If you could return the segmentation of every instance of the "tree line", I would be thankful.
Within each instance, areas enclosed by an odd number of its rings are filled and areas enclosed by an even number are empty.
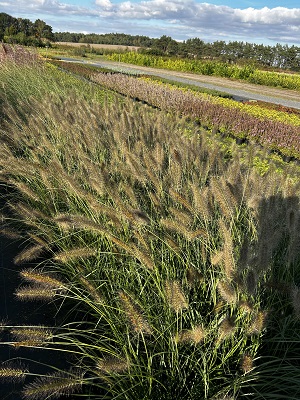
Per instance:
[[[3,41],[7,43],[15,43],[23,45],[36,46],[44,46],[47,42],[54,41],[55,39],[51,26],[46,24],[46,23],[38,18],[34,23],[28,19],[19,18],[15,18],[5,13],[0,13],[0,41]]]
[[[86,44],[110,44],[140,47],[140,52],[161,56],[168,56],[197,59],[214,59],[223,62],[246,64],[250,62],[265,67],[272,67],[292,70],[296,71],[300,71],[300,47],[284,45],[278,43],[274,46],[237,41],[232,41],[228,42],[222,41],[216,41],[211,43],[205,42],[199,38],[194,38],[181,42],[176,41],[169,36],[164,35],[159,38],[150,38],[146,36],[132,35],[121,33],[97,34],[93,33],[89,34],[64,32],[54,33],[55,41],[64,42],[70,42]]]
[[[40,46],[48,42],[66,42],[88,44],[106,44],[132,46],[138,46],[140,52],[161,56],[176,57],[196,59],[213,59],[223,62],[245,64],[251,63],[266,67],[287,69],[295,71],[300,71],[300,47],[284,45],[278,43],[274,46],[237,41],[216,41],[211,43],[206,42],[199,38],[192,38],[182,42],[177,41],[166,35],[164,35],[159,38],[152,38],[141,35],[131,35],[123,33],[91,34],[64,32],[52,32],[52,27],[48,25],[43,21],[38,19],[34,23],[27,19],[17,18],[12,17],[4,13],[0,13],[0,39],[6,42]]]

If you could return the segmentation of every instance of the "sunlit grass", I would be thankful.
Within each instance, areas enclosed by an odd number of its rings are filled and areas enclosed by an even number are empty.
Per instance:
[[[45,301],[55,303],[61,317],[59,326],[2,326],[8,339],[5,345],[56,350],[66,355],[67,371],[55,371],[24,384],[23,395],[26,400],[77,394],[82,398],[133,399],[208,399],[273,398],[289,393],[291,399],[297,399],[300,384],[293,378],[300,370],[289,354],[298,353],[299,309],[297,300],[299,293],[299,186],[289,176],[277,174],[272,165],[262,176],[252,168],[255,151],[253,147],[241,164],[237,145],[229,158],[216,138],[174,113],[162,111],[94,89],[84,96],[80,92],[82,83],[74,78],[52,69],[44,68],[39,78],[43,83],[35,89],[24,83],[19,72],[15,81],[9,80],[9,69],[0,70],[9,96],[3,97],[4,120],[1,129],[1,179],[13,192],[6,197],[6,209],[10,210],[3,218],[3,228],[9,228],[22,235],[25,248],[14,258],[20,269],[21,284],[16,290],[15,295],[30,302]],[[22,380],[31,375],[27,368],[10,365],[0,369],[0,378]],[[28,79],[35,80],[28,70]],[[289,387],[289,377],[294,387]]]

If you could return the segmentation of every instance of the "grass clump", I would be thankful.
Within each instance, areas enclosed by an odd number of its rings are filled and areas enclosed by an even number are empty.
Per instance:
[[[287,381],[298,369],[297,363],[289,359],[281,370],[278,360],[298,348],[297,290],[299,283],[299,187],[290,180],[275,174],[271,168],[262,176],[239,162],[238,155],[226,161],[217,143],[212,142],[198,126],[185,137],[186,121],[174,114],[156,110],[128,99],[121,102],[116,96],[112,102],[87,101],[75,93],[61,91],[61,96],[47,95],[31,99],[30,117],[25,119],[15,111],[15,103],[5,104],[6,121],[2,125],[1,141],[3,150],[0,164],[2,179],[14,192],[6,200],[11,224],[31,245],[16,257],[17,264],[22,264],[21,276],[30,286],[21,286],[16,293],[23,298],[31,291],[31,299],[42,301],[41,292],[52,293],[47,300],[55,303],[61,311],[60,323],[54,329],[39,327],[32,331],[46,334],[34,346],[65,351],[69,363],[80,367],[37,378],[23,388],[24,399],[58,398],[75,392],[90,398],[155,399],[181,399],[256,398],[265,396],[264,385],[269,379],[271,364],[279,368],[278,378]],[[12,343],[28,339],[23,330],[6,327]],[[33,265],[36,246],[42,246],[37,265]],[[297,399],[299,382],[289,393]],[[290,340],[282,343],[279,338],[283,331]],[[277,390],[284,394],[286,386]]]

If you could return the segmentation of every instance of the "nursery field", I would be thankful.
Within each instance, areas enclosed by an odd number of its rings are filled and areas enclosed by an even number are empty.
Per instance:
[[[114,45],[106,44],[94,44],[80,43],[60,42],[55,42],[55,46],[60,46],[79,47],[90,46],[90,47],[98,50],[99,49],[105,49],[112,50],[116,52],[122,50],[135,51],[139,49],[139,47],[137,46]]]
[[[257,68],[252,65],[247,64],[243,66],[228,63],[213,61],[194,60],[182,59],[175,59],[142,54],[135,51],[133,52],[125,52],[121,54],[116,53],[109,56],[110,59],[117,61],[144,66],[160,68],[177,71],[188,72],[211,76],[216,76],[234,79],[237,79],[252,83],[274,87],[279,87],[298,90],[300,89],[300,75],[273,71],[265,71]]]
[[[300,116],[295,110],[285,110],[260,104],[240,104],[228,98],[140,75],[135,76],[87,67],[46,62],[27,50],[15,47],[0,62],[0,118],[1,235],[15,244],[18,249],[12,260],[20,278],[13,292],[15,301],[31,309],[48,308],[49,321],[12,323],[8,314],[1,323],[0,348],[10,348],[9,357],[0,363],[0,380],[18,390],[24,400],[65,399],[177,400],[300,399],[300,393],[300,306],[300,206],[299,158]],[[41,354],[54,354],[65,361],[59,368],[48,356],[47,371],[31,368],[34,363],[39,366]],[[31,349],[30,361],[21,357],[23,349]],[[3,275],[10,272],[2,265]]]

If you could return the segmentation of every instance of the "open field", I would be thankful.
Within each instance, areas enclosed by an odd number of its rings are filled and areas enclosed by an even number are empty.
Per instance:
[[[1,234],[18,245],[19,249],[12,259],[20,279],[14,290],[15,301],[28,305],[28,309],[48,306],[53,320],[12,324],[8,315],[1,325],[1,346],[10,348],[9,357],[0,364],[0,380],[19,386],[23,400],[75,398],[138,400],[257,400],[299,400],[300,308],[300,198],[299,167],[296,160],[285,164],[279,155],[257,141],[239,146],[236,141],[239,125],[243,135],[245,125],[224,123],[223,116],[232,114],[242,122],[248,118],[272,137],[281,140],[280,132],[299,134],[298,114],[262,108],[243,112],[225,99],[142,77],[102,72],[83,66],[67,71],[52,64],[33,58],[24,51],[16,64],[14,56],[0,64],[0,77],[3,90],[0,94],[0,140],[1,144],[0,175],[2,194]],[[53,351],[64,359],[64,368],[49,364],[47,372],[37,372],[19,355],[22,349],[32,349],[32,356]],[[288,152],[297,151],[288,139],[286,147]]]
[[[107,49],[116,51],[122,50],[135,51],[139,49],[141,47],[135,46],[113,45],[105,44],[96,44],[80,43],[60,42],[55,42],[55,45],[63,46],[76,47],[88,46],[95,49]]]

